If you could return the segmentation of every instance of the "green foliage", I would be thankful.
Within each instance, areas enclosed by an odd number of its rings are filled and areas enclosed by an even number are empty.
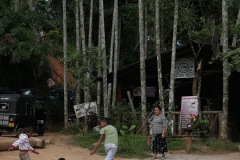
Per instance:
[[[117,154],[117,156],[125,158],[144,158],[149,157],[150,151],[151,153],[150,149],[147,145],[147,143],[146,136],[132,134],[128,137],[129,140],[130,141],[126,142],[124,137],[120,136],[119,137],[119,144]]]
[[[119,136],[119,141],[118,150],[116,155],[117,157],[128,158],[138,158],[142,159],[150,156],[151,151],[149,146],[147,144],[147,140],[146,136],[140,135],[133,134],[129,135],[129,143],[125,141],[124,136]],[[214,152],[225,151],[238,151],[238,149],[237,145],[233,143],[228,140],[222,140],[215,138],[211,138],[203,141],[195,140],[193,138],[193,147],[192,152],[195,152],[202,153],[206,152],[203,148],[207,148],[208,153]],[[91,132],[87,134],[76,134],[73,138],[76,145],[86,148],[91,149],[94,147],[94,143],[96,143],[99,138],[99,133],[97,132]],[[172,151],[183,150],[187,149],[186,148],[186,140],[183,138],[167,138],[167,141],[168,149]],[[101,146],[98,151],[99,154],[104,155],[105,155],[105,151],[103,146]],[[130,143],[131,145],[128,144]]]
[[[101,59],[102,61],[101,57],[98,56],[98,54],[100,50],[99,48],[94,46],[89,46],[91,47],[87,47],[85,53],[82,52],[78,53],[76,52],[74,47],[71,47],[71,51],[68,57],[67,61],[69,65],[69,70],[74,74],[75,78],[80,80],[84,86],[94,87],[95,83],[94,81],[97,77],[97,73],[98,69],[102,66]],[[86,77],[82,75],[86,75],[88,74],[93,77],[89,77],[89,81],[86,81]]]
[[[240,72],[240,48],[236,48],[238,49],[231,50],[225,53],[217,54],[219,55],[215,58],[217,59],[224,60],[224,59],[228,59],[229,61],[229,63],[227,65],[228,69],[232,72],[235,71]],[[229,74],[230,76],[230,73]]]
[[[62,131],[62,133],[67,134],[75,135],[81,133],[81,130],[78,124],[76,123],[69,123],[66,129],[65,127]]]
[[[122,136],[125,136],[129,134],[133,134],[134,130],[136,127],[136,125],[132,125],[129,127],[125,125],[121,127],[123,128],[120,130]]]
[[[123,129],[122,126],[133,126],[133,124],[138,124],[139,120],[138,117],[135,117],[134,114],[131,109],[130,104],[125,101],[118,103],[116,103],[114,110],[111,110],[110,113],[110,117],[112,122],[117,129],[118,130],[119,130]],[[131,132],[136,128],[134,126],[134,128]]]
[[[0,4],[0,8],[2,8],[1,18],[2,18],[0,29],[0,54],[11,55],[12,61],[18,63],[24,60],[28,60],[28,59],[32,58],[32,55],[41,55],[48,54],[49,49],[51,43],[46,42],[44,34],[47,30],[48,26],[48,20],[47,14],[43,14],[44,12],[39,7],[43,6],[48,7],[48,5],[45,1],[41,1],[42,6],[39,5],[39,3],[36,3],[36,9],[40,12],[34,12],[29,9],[28,5],[25,1],[18,5],[18,10],[14,10],[14,6],[15,1],[13,1],[9,4],[5,0]]]
[[[210,121],[208,119],[204,119],[204,118],[198,116],[191,124],[191,125],[192,132],[200,132],[204,134],[204,135],[208,135],[210,131],[209,129],[210,125]]]
[[[150,152],[150,148],[147,145],[146,141],[146,137],[141,135],[135,135],[131,134],[133,135],[129,135],[130,146],[124,139],[124,137],[120,136],[119,135],[119,139],[118,150],[116,155],[117,157],[132,158],[144,158],[149,157]],[[97,132],[91,132],[87,134],[78,134],[74,136],[74,140],[76,145],[86,148],[92,149],[94,147],[94,143],[96,143],[99,138],[99,133]],[[104,155],[105,155],[105,151],[103,146],[101,146],[98,151],[99,154]]]
[[[121,136],[122,136],[129,145],[131,145],[130,142],[130,138],[129,140],[130,136],[131,135],[132,135],[134,131],[134,130],[136,127],[136,125],[132,125],[129,127],[125,125],[123,125],[121,130],[120,131]]]

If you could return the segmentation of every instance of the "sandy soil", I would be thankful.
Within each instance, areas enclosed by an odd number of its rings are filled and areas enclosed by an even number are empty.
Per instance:
[[[45,148],[41,149],[35,149],[41,154],[37,155],[35,154],[30,152],[29,155],[30,153],[31,160],[57,160],[62,157],[66,159],[67,160],[104,160],[104,157],[96,154],[91,156],[89,155],[90,151],[87,149],[82,148],[70,145],[71,138],[68,136],[57,133],[47,133],[43,136],[37,138],[39,138],[45,139],[48,143],[49,141],[51,143],[47,144]],[[204,155],[189,154],[179,153],[172,153],[171,151],[165,155],[167,159],[178,160],[231,160],[240,160],[240,152],[224,154]],[[16,150],[14,151],[0,151],[0,160],[19,160],[18,155],[18,151]],[[1,137],[8,138],[13,138],[15,137],[11,136],[4,135]],[[115,160],[125,160],[127,159],[121,158],[115,158]],[[149,159],[145,159],[145,160],[149,160],[152,158],[147,158]],[[130,159],[133,160],[138,160],[136,159]]]

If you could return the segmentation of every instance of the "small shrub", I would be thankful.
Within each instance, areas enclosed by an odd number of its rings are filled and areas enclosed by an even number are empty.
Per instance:
[[[129,136],[133,134],[133,132],[136,127],[136,125],[131,125],[131,127],[129,127],[125,125],[121,127],[123,128],[120,130],[121,137],[122,136],[127,143],[130,144]]]
[[[191,128],[193,132],[201,132],[203,135],[204,136],[208,135],[210,131],[209,129],[210,123],[209,119],[205,119],[202,117],[195,117],[197,118],[193,118],[191,125]]]
[[[62,133],[69,134],[77,134],[81,132],[81,130],[77,124],[75,123],[69,123],[68,127],[62,130]]]
[[[111,119],[111,123],[116,127],[118,131],[122,129],[122,126],[126,125],[127,126],[131,126],[133,124],[138,124],[139,120],[139,117],[135,117],[135,116],[131,109],[130,104],[125,101],[118,103],[115,106],[114,110],[111,110],[110,119]]]

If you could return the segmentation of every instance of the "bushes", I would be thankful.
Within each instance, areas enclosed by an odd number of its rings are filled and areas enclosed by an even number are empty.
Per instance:
[[[75,123],[69,123],[67,128],[66,128],[62,130],[62,133],[69,134],[76,134],[81,133],[81,131],[79,127],[80,126]]]
[[[135,124],[135,125],[138,124],[139,120],[139,119],[135,117],[131,109],[130,104],[124,101],[123,102],[117,103],[114,109],[115,110],[112,110],[110,115],[111,123],[112,124],[116,127],[119,132],[122,128],[122,126],[125,126],[130,127]]]
[[[118,150],[116,156],[118,157],[133,158],[131,157],[140,158],[145,158],[150,156],[150,149],[147,145],[146,140],[146,136],[138,135],[130,134],[132,135],[128,135],[128,141],[126,141],[124,136],[120,136],[119,134],[119,141]],[[91,132],[85,135],[81,134],[74,135],[75,144],[82,147],[90,149],[92,149],[94,145],[98,140],[99,136],[99,133],[97,132]],[[105,151],[102,145],[98,150],[98,153],[102,155],[105,155]]]
[[[147,137],[142,135],[130,134],[128,135],[127,136],[127,142],[124,136],[119,135],[119,141],[118,150],[116,155],[117,157],[128,158],[137,158],[141,159],[145,158],[150,157],[151,153],[150,147],[147,144]],[[194,153],[205,153],[228,152],[239,151],[238,147],[233,143],[228,140],[222,140],[214,138],[211,138],[207,139],[203,140],[205,141],[193,139],[193,147],[191,152]],[[91,132],[87,134],[85,134],[85,135],[81,133],[74,135],[74,143],[79,146],[85,148],[92,149],[99,138],[99,132]],[[169,151],[184,150],[186,149],[186,142],[184,138],[167,138],[167,142]],[[98,154],[103,155],[105,155],[105,151],[103,145],[98,149]]]

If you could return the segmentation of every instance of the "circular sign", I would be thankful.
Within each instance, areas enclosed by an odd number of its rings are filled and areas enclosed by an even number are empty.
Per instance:
[[[183,59],[179,59],[176,61],[175,74],[175,78],[185,78],[194,77],[194,59],[192,58],[181,58]]]

